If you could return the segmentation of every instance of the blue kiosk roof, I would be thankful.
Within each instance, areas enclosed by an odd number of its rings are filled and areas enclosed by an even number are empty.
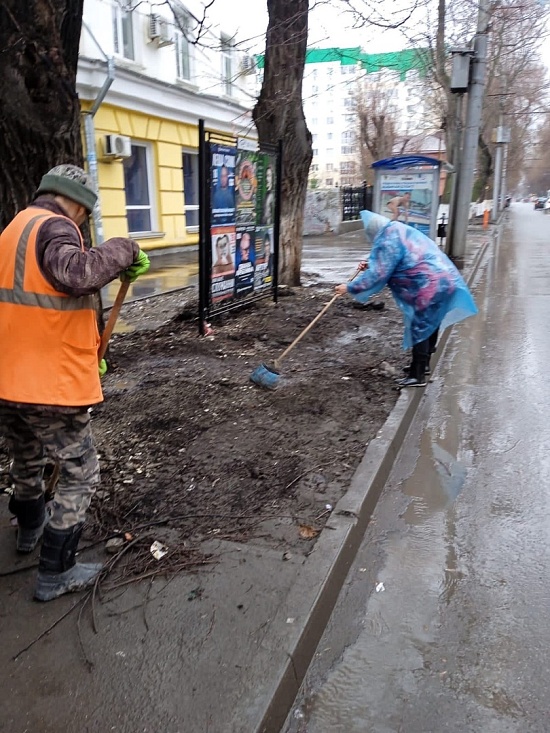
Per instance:
[[[377,161],[372,164],[372,168],[384,168],[392,170],[397,170],[419,166],[435,166],[440,167],[444,161],[425,156],[415,155],[410,155],[406,156],[395,156]]]

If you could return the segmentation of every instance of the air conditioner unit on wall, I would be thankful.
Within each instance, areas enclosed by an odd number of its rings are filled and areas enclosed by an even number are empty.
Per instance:
[[[158,48],[174,44],[174,35],[172,25],[164,18],[155,14],[151,14],[149,21],[149,39],[157,44]]]
[[[130,137],[114,134],[109,134],[104,136],[103,143],[103,148],[104,158],[111,160],[116,159],[123,159],[131,157],[132,153],[131,146],[131,141]]]

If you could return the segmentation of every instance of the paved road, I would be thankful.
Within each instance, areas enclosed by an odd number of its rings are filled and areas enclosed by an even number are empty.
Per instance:
[[[480,272],[475,291],[481,314],[453,331],[444,357],[424,398],[419,418],[410,432],[379,505],[286,728],[290,733],[547,733],[550,729],[549,645],[550,641],[550,390],[550,219],[527,204],[514,204],[507,216],[499,243]]]

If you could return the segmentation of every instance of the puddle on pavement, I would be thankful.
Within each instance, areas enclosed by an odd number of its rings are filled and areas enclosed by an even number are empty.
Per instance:
[[[426,430],[423,436],[421,454],[418,460],[414,476],[414,481],[406,483],[402,491],[413,498],[403,516],[404,520],[411,525],[417,525],[423,522],[432,513],[446,510],[455,502],[465,482],[468,468],[464,461],[457,460],[452,454],[434,440],[430,430]]]
[[[126,299],[126,303],[178,290],[196,285],[198,278],[198,262],[168,264],[158,269],[154,269],[154,259],[152,267],[148,273],[142,276],[134,283],[130,285],[129,291]],[[118,278],[101,290],[103,307],[108,308],[113,304],[120,286],[120,282]],[[124,319],[123,313],[117,320],[114,332],[119,334],[133,332],[136,328]]]
[[[130,287],[127,298],[127,302],[140,298],[146,298],[182,288],[193,286],[197,284],[198,270],[198,262],[169,265],[157,270],[152,268],[148,273],[140,277]],[[115,300],[120,284],[117,279],[104,288],[102,291],[103,307],[110,307]]]

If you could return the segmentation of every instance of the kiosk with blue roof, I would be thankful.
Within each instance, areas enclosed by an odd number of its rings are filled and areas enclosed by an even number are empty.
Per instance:
[[[435,241],[437,228],[437,218],[439,202],[440,171],[443,165],[447,171],[451,167],[444,161],[425,156],[415,155],[397,156],[377,161],[372,165],[375,172],[375,179],[373,197],[373,210],[392,220],[399,220],[417,229]]]

